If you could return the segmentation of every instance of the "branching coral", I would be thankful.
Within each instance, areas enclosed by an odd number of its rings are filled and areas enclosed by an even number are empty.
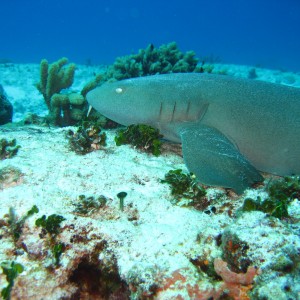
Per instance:
[[[165,45],[161,45],[159,48],[155,48],[153,44],[148,45],[145,49],[140,49],[138,53],[122,57],[118,57],[113,65],[109,67],[107,74],[107,78],[113,78],[120,80],[128,78],[144,76],[157,74],[185,72],[193,72],[197,66],[198,60],[195,56],[195,52],[190,51],[183,53],[179,50],[175,41]]]
[[[70,87],[73,83],[76,65],[74,64],[69,64],[67,68],[66,66],[68,63],[68,59],[64,57],[49,65],[48,61],[45,59],[42,60],[40,64],[40,82],[36,84],[37,88],[43,96],[46,104],[50,112],[52,111],[51,98],[55,93],[59,93],[62,90]]]
[[[43,96],[49,111],[49,121],[59,126],[64,126],[73,125],[84,117],[86,106],[86,101],[84,95],[76,93],[62,94],[61,91],[70,87],[73,83],[76,66],[75,64],[68,64],[68,60],[64,57],[51,64],[45,59],[42,60],[40,66],[40,82],[35,85]],[[86,87],[85,92],[90,87]]]
[[[105,77],[104,74],[97,74],[94,79],[86,84],[85,85],[81,91],[81,95],[84,97],[86,97],[86,94],[91,90],[95,88],[103,82],[105,81]]]

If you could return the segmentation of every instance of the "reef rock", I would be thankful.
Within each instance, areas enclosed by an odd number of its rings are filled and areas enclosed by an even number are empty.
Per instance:
[[[0,85],[0,125],[6,124],[7,123],[12,122],[13,112],[13,107],[11,103],[10,103],[4,90],[1,84]]]

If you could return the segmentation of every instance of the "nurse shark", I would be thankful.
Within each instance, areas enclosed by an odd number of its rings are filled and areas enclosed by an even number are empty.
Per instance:
[[[123,125],[138,124],[146,124],[159,129],[166,139],[175,142],[182,143],[183,158],[189,171],[194,173],[200,182],[208,185],[225,187],[234,189],[237,193],[241,193],[256,182],[264,181],[260,171],[283,176],[287,175],[300,174],[300,89],[292,87],[260,81],[233,77],[225,75],[190,73],[173,73],[128,79],[111,83],[108,82],[87,93],[87,99],[90,105],[105,116]]]

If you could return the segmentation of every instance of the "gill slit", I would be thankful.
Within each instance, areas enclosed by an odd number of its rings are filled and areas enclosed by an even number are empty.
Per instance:
[[[198,121],[199,121],[203,118],[207,111],[209,106],[209,103],[204,103],[200,108],[197,114],[196,119]]]
[[[170,122],[173,122],[174,121],[174,117],[176,109],[176,103],[175,101],[173,108],[173,110],[171,120]]]
[[[158,120],[160,121],[162,117],[162,114],[163,104],[161,101],[160,106],[160,108]]]
[[[186,113],[186,119],[188,119],[190,108],[190,106],[191,102],[189,101],[187,106]]]

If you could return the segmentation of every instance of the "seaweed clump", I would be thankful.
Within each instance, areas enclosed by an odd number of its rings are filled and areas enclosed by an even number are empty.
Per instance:
[[[0,141],[0,159],[2,160],[6,159],[11,158],[16,155],[18,151],[21,146],[19,145],[17,145],[16,139],[11,139],[13,140],[9,141],[6,139],[2,138]]]
[[[195,56],[195,51],[188,51],[184,53],[179,50],[175,41],[168,44],[164,44],[157,48],[152,44],[150,44],[144,49],[140,49],[138,53],[117,58],[114,64],[108,68],[106,75],[107,79],[113,78],[117,80],[150,75],[171,73],[188,72],[193,72],[197,66],[198,60]]]
[[[106,136],[105,132],[101,133],[101,126],[95,121],[82,121],[81,125],[78,128],[76,132],[69,130],[68,132],[68,136],[70,148],[78,154],[84,155],[93,151],[98,150],[102,147],[106,146]]]
[[[59,241],[57,241],[57,236],[60,232],[61,230],[60,223],[66,219],[62,215],[53,214],[47,217],[44,215],[36,220],[35,224],[39,227],[42,227],[42,235],[47,234],[50,236],[50,251],[51,251],[55,267],[58,267],[60,263],[60,258],[62,254],[65,250],[65,244]]]
[[[39,212],[39,210],[35,204],[30,210],[28,210],[26,214],[19,218],[17,216],[14,208],[11,207],[9,210],[8,221],[9,222],[7,222],[10,229],[10,232],[13,238],[15,244],[16,244],[20,237],[22,233],[23,228],[26,221],[26,220],[34,214]]]
[[[13,261],[8,261],[6,262],[2,262],[1,265],[0,265],[6,277],[8,284],[5,288],[2,289],[1,294],[2,298],[6,300],[6,299],[10,299],[11,290],[12,290],[14,283],[14,282],[18,275],[22,273],[24,271],[24,267],[20,264]]]
[[[106,205],[107,201],[107,199],[105,196],[101,195],[100,196],[96,198],[92,196],[88,197],[87,197],[84,195],[79,195],[76,203],[74,203],[72,204],[76,207],[75,208],[74,212],[80,214],[85,215],[89,215],[93,213],[94,211],[98,210]]]
[[[291,177],[286,177],[283,179],[275,181],[269,184],[267,190],[269,197],[262,201],[260,197],[255,200],[247,197],[244,201],[242,208],[243,211],[254,211],[256,210],[264,212],[274,217],[281,219],[289,217],[288,206],[295,198],[300,199],[300,176],[295,176]]]
[[[160,152],[161,143],[160,139],[163,137],[159,132],[159,130],[147,125],[143,124],[133,124],[124,129],[120,129],[117,133],[115,140],[117,146],[126,144],[130,144],[137,148],[146,152],[151,153],[156,156],[160,156],[161,150]]]
[[[53,214],[47,217],[44,215],[40,218],[37,219],[35,223],[37,227],[42,227],[46,232],[47,233],[51,235],[57,235],[60,231],[60,223],[65,220],[65,218],[61,216],[56,214]]]
[[[203,201],[206,195],[206,190],[202,187],[198,183],[195,176],[191,173],[187,174],[183,173],[181,169],[177,169],[175,170],[170,170],[165,176],[161,183],[168,183],[171,187],[171,193],[175,198],[175,202],[177,203],[183,198],[190,200],[189,205],[196,205],[200,202]]]

